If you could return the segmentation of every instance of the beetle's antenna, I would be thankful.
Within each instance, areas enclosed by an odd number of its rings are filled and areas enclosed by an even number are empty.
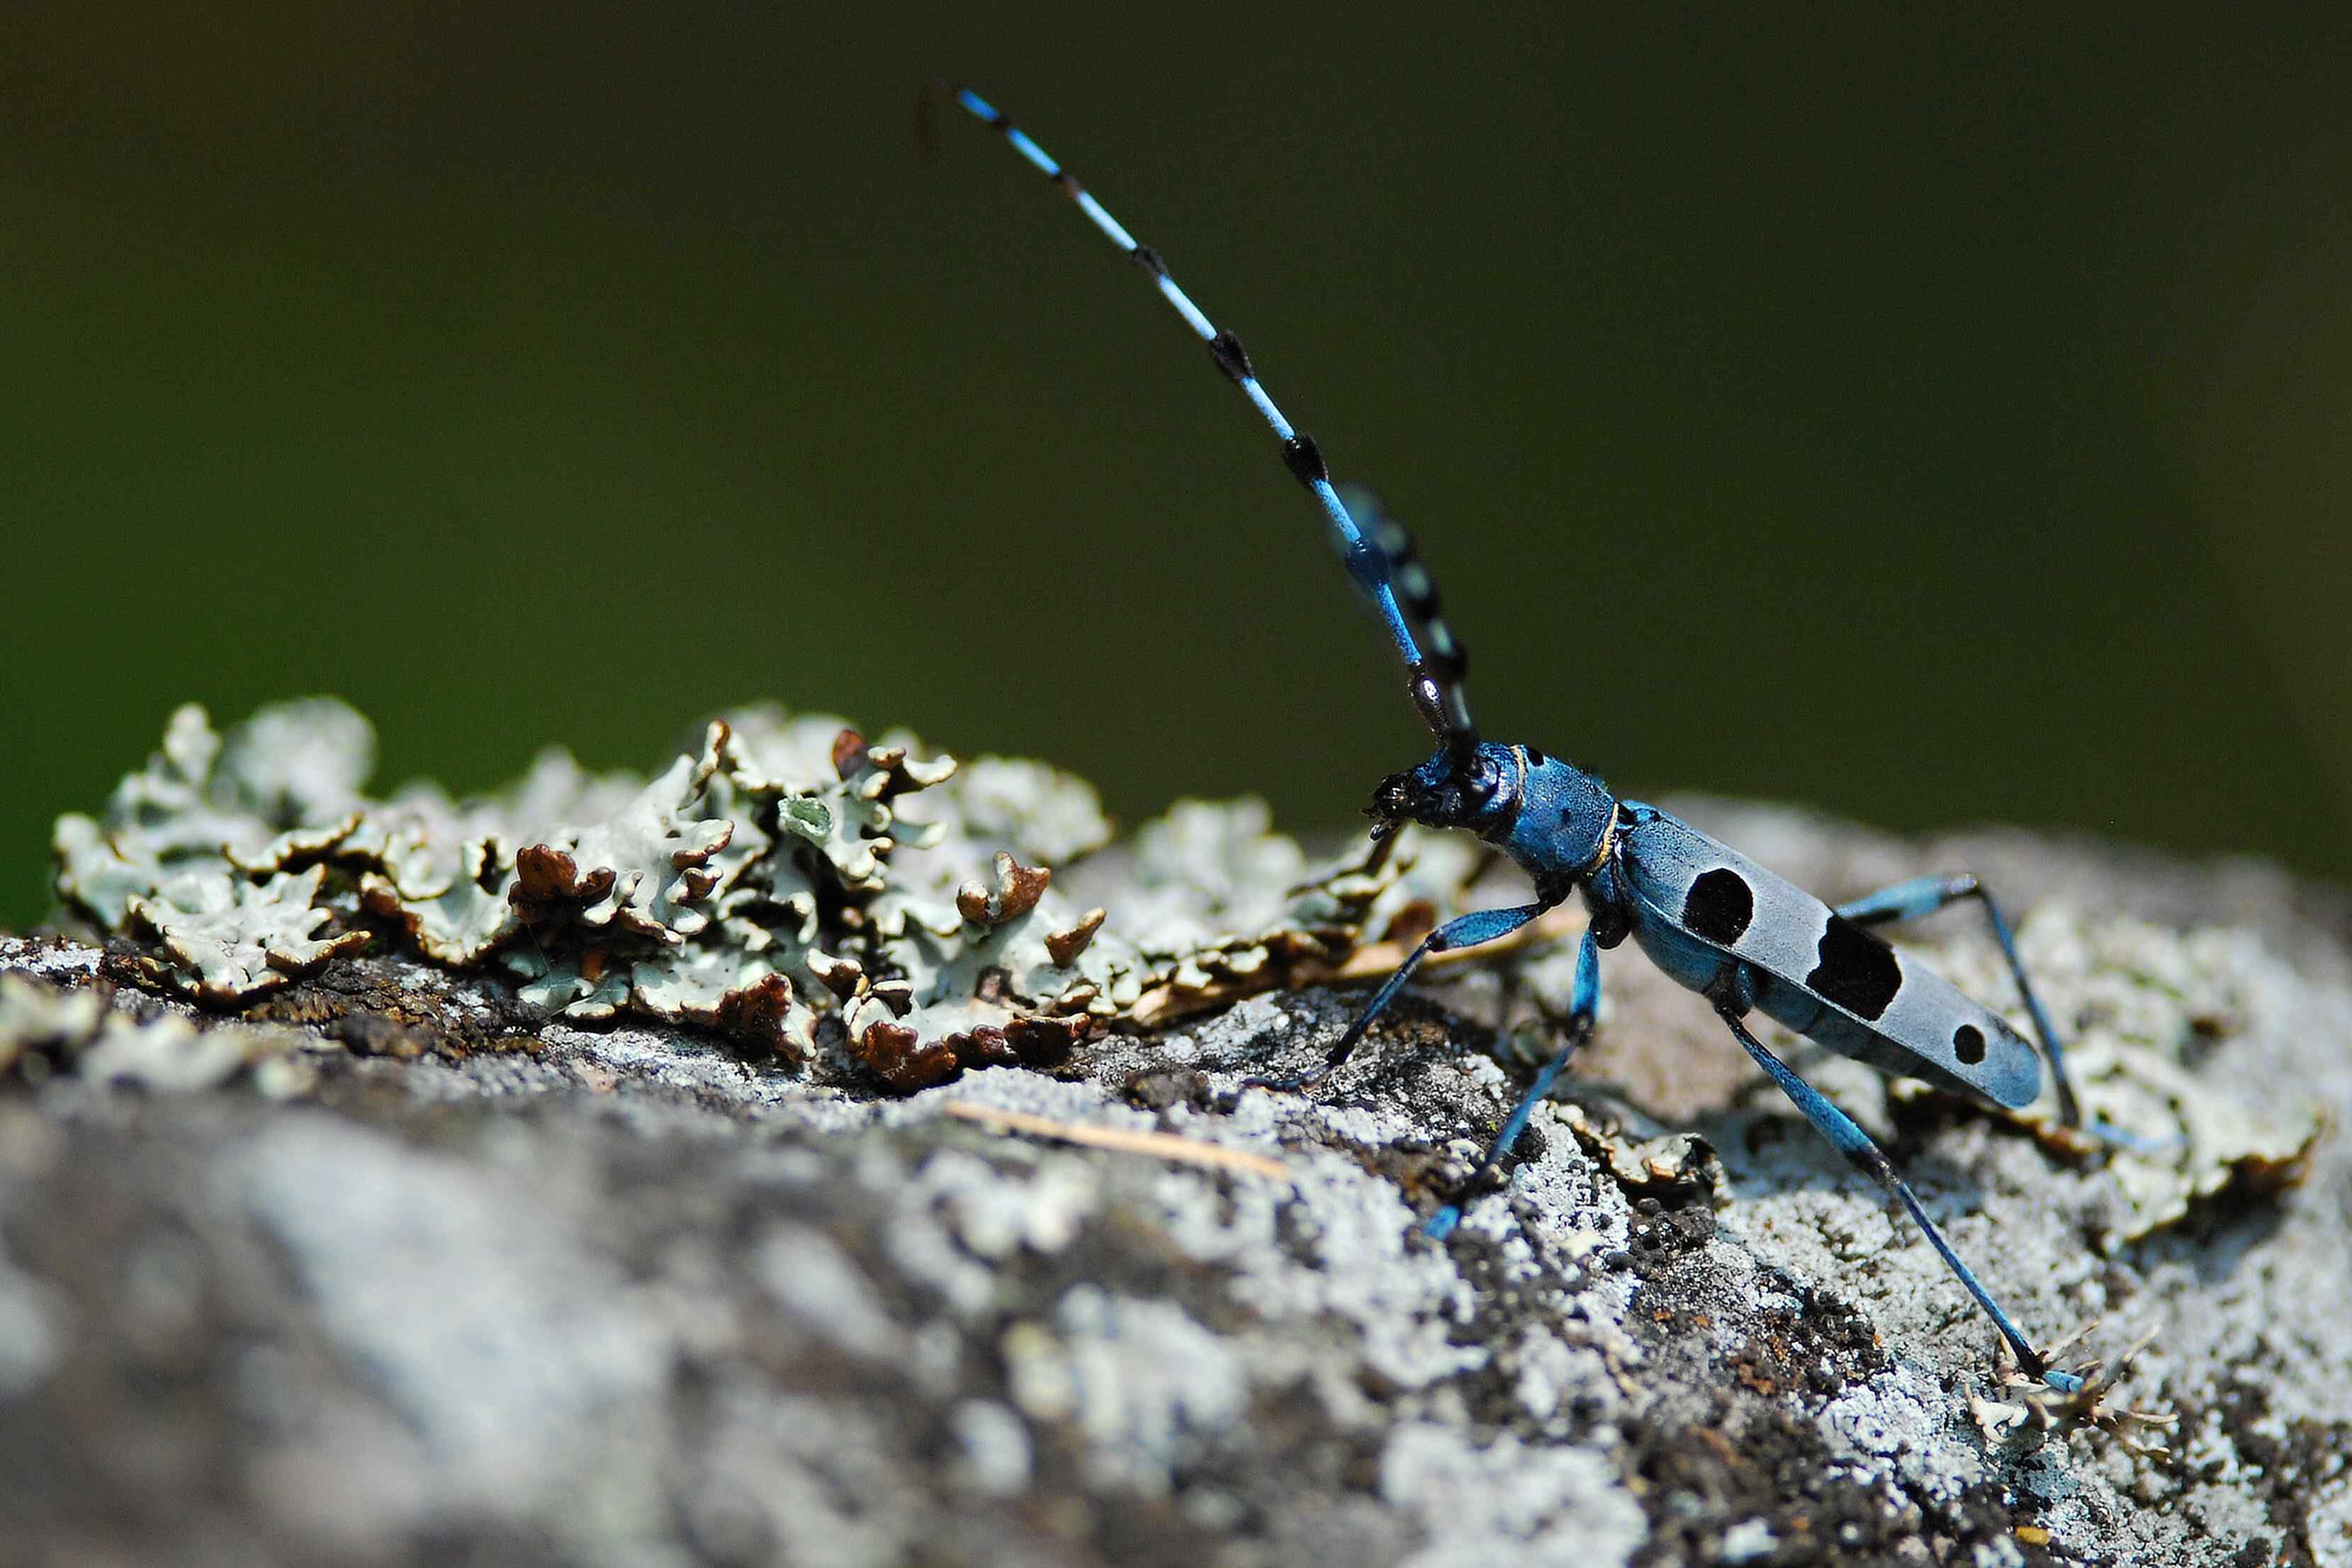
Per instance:
[[[1237,335],[1217,328],[1174,281],[1160,252],[1138,240],[1065,168],[980,95],[967,88],[948,84],[946,89],[960,106],[1003,135],[1017,152],[1074,202],[1092,225],[1150,276],[1161,296],[1207,347],[1217,368],[1240,389],[1279,440],[1285,465],[1318,505],[1353,580],[1381,618],[1408,670],[1412,700],[1433,732],[1458,755],[1465,755],[1478,744],[1461,681],[1465,665],[1462,648],[1440,616],[1434,586],[1414,555],[1408,533],[1391,522],[1370,538],[1338,491],[1314,439],[1291,424],[1265,390]]]

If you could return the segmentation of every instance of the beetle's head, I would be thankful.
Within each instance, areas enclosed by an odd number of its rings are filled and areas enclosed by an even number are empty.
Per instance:
[[[1467,747],[1444,747],[1415,768],[1388,776],[1379,786],[1366,812],[1374,819],[1374,838],[1384,838],[1408,821],[1440,829],[1465,828],[1486,837],[1507,830],[1516,815],[1520,793],[1520,763],[1511,747],[1483,742]]]

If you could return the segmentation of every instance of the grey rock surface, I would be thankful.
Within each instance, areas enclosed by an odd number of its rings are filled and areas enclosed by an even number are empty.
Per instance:
[[[37,1040],[0,1098],[0,1562],[251,1563],[2352,1563],[2351,1153],[2323,1137],[2301,1186],[2269,1193],[2226,1182],[2151,1197],[2098,1159],[1814,1052],[1806,1071],[1886,1141],[1955,1243],[2042,1343],[2094,1321],[2084,1353],[2110,1359],[2152,1331],[2113,1402],[2179,1418],[2168,1433],[2037,1423],[1997,1375],[1993,1335],[1920,1239],[1758,1081],[1707,1011],[1624,949],[1609,956],[1603,1023],[1569,1103],[1543,1107],[1514,1171],[1442,1246],[1416,1228],[1474,1160],[1517,1082],[1493,1055],[1512,986],[1478,967],[1414,996],[1338,1079],[1310,1096],[1223,1095],[1245,1072],[1313,1061],[1360,993],[1323,988],[1257,998],[1154,1034],[1097,1038],[1055,1074],[1004,1067],[893,1099],[837,1061],[787,1071],[694,1030],[561,1024],[491,979],[353,956],[270,998],[268,1051],[237,1036],[226,1087],[178,1094],[57,1068]],[[2095,1069],[2103,1037],[2151,1038],[2175,1051],[2195,1104],[2285,1130],[2352,1113],[2352,925],[2340,901],[2249,862],[2191,866],[2007,832],[1911,844],[1775,809],[1694,800],[1675,809],[1826,896],[1966,865],[2032,912],[2021,933],[2054,1009]],[[0,970],[137,1020],[221,1021],[142,989],[128,951],[0,938]],[[1990,943],[1958,911],[1923,928],[1932,961],[1976,994],[2008,1000]]]

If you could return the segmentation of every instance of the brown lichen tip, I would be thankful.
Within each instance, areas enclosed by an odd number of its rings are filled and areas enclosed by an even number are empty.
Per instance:
[[[1022,866],[1008,851],[996,852],[990,885],[970,881],[957,891],[957,908],[967,922],[994,927],[1024,915],[1035,908],[1050,884],[1052,876],[1050,868]]]
[[[1062,1065],[1091,1030],[1092,1020],[1081,1014],[1068,1017],[1015,1014],[1002,1023],[977,1023],[967,1029],[950,1029],[927,1038],[921,1028],[887,1019],[875,1020],[855,1038],[850,1055],[895,1091],[909,1093],[951,1081],[966,1071],[996,1066],[1056,1067]]]
[[[1082,915],[1076,922],[1066,929],[1046,934],[1045,942],[1050,956],[1056,966],[1068,967],[1086,951],[1108,918],[1105,909],[1097,905]]]
[[[944,1082],[961,1075],[964,1066],[952,1045],[943,1040],[923,1041],[916,1030],[886,1019],[870,1024],[856,1040],[852,1056],[896,1091],[909,1093]]]
[[[611,867],[594,868],[583,877],[573,855],[546,843],[523,847],[516,855],[517,879],[509,894],[509,902],[515,906],[526,925],[541,925],[553,908],[565,904],[583,904],[602,899],[614,884],[618,873]]]

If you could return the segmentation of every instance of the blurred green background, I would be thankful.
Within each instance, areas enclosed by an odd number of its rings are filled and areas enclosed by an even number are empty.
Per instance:
[[[1922,17],[1811,7],[1767,22],[1628,8],[1490,7],[1417,32],[1383,32],[1358,7],[1034,12],[918,6],[861,23],[831,9],[428,5],[111,12],[39,0],[0,22],[0,498],[9,585],[0,694],[0,924],[44,912],[48,819],[99,804],[184,698],[229,719],[283,695],[339,692],[379,725],[385,771],[488,787],[557,740],[597,764],[650,767],[697,715],[762,695],[919,730],[941,747],[1041,754],[1093,777],[1130,821],[1181,793],[1264,792],[1294,828],[1338,826],[1423,743],[1398,680],[1261,429],[1139,279],[996,140],[957,120],[919,157],[914,89],[934,72],[972,79],[1072,165],[1250,348],[1285,407],[1418,529],[1471,652],[1481,717],[1645,793],[1688,787],[1803,800],[1900,829],[2000,819],[2273,856],[2336,880],[2352,874],[2352,653],[2343,514],[2352,489],[2352,57],[2343,19],[2269,29],[2243,7],[2193,25],[2128,12]]]

